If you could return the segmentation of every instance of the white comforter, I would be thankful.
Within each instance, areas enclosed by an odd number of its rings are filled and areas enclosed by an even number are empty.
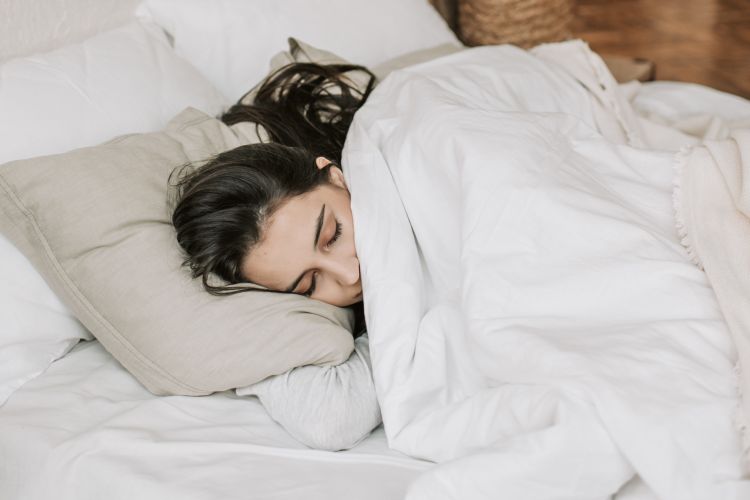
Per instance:
[[[731,419],[737,400],[733,366],[736,355],[714,296],[701,270],[691,263],[675,232],[671,198],[673,154],[634,147],[646,143],[602,63],[579,42],[528,53],[509,46],[478,48],[393,74],[381,84],[355,118],[344,152],[345,173],[351,191],[376,386],[390,446],[416,457],[442,462],[411,485],[410,498],[589,500],[651,498],[670,500],[750,498],[750,484],[742,479],[740,439]]]

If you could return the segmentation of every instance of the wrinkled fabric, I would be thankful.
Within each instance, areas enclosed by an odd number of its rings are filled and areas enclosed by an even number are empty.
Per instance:
[[[680,500],[750,498],[750,485],[742,477],[740,437],[731,420],[737,402],[736,351],[706,275],[693,265],[677,234],[672,208],[673,153],[633,147],[637,130],[626,131],[627,109],[616,113],[565,67],[562,50],[555,64],[511,46],[475,48],[390,75],[355,117],[344,151],[344,170],[351,193],[375,383],[389,445],[409,455],[441,463],[413,482],[408,499],[494,498],[603,500],[621,492],[621,498]],[[613,114],[603,128],[602,112],[609,109]]]
[[[736,417],[743,432],[746,461],[750,452],[750,438],[747,427],[750,415],[750,129],[739,129],[732,132],[729,139],[718,141],[708,141],[702,145],[682,151],[678,158],[678,175],[674,197],[677,218],[684,244],[697,264],[704,269],[715,292],[739,354],[737,368],[742,403]]]
[[[269,378],[252,385],[236,389],[236,394],[240,396],[257,396],[271,417],[299,441],[312,448],[335,451],[352,448],[370,434],[382,421],[373,383],[370,364],[368,337],[365,333],[354,341],[354,351],[347,361],[338,365],[328,366],[306,365]]]

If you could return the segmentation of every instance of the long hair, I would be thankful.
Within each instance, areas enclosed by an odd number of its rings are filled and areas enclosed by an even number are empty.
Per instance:
[[[182,264],[189,267],[193,278],[201,278],[204,288],[213,295],[227,295],[260,288],[232,285],[244,282],[240,268],[245,253],[260,241],[263,225],[285,199],[303,194],[328,181],[330,165],[320,169],[315,165],[315,156],[303,148],[285,146],[277,143],[259,143],[239,147],[218,154],[204,166],[196,169],[190,164],[174,170],[170,178],[177,201],[172,216],[178,242],[187,255]],[[212,284],[210,279],[212,274],[231,285]]]
[[[269,76],[257,89],[252,104],[243,104],[243,98],[222,116],[222,121],[228,125],[244,122],[251,122],[264,129],[271,141],[290,146],[302,147],[316,156],[323,156],[339,165],[345,139],[355,113],[364,103],[373,89],[375,76],[363,66],[349,65],[322,65],[311,63],[294,63],[281,68]],[[346,74],[351,72],[363,72],[370,77],[363,89],[358,88]]]
[[[271,291],[261,287],[247,285],[240,272],[243,256],[259,241],[264,224],[285,199],[306,193],[329,181],[329,166],[318,170],[314,160],[319,156],[326,157],[339,167],[345,138],[355,112],[364,104],[374,85],[374,75],[364,67],[352,65],[321,65],[310,63],[293,63],[273,72],[254,92],[254,101],[236,103],[220,118],[228,125],[249,121],[261,129],[270,142],[246,145],[216,155],[201,167],[186,165],[176,168],[170,176],[169,183],[174,187],[172,203],[174,207],[172,218],[178,241],[186,256],[183,265],[189,266],[193,278],[201,278],[204,288],[213,295],[224,295],[256,290]],[[370,77],[364,88],[358,88],[345,74],[352,71],[364,72]],[[353,307],[355,314],[355,336],[364,330],[363,308],[361,302]],[[215,283],[213,276],[217,277],[225,283]]]

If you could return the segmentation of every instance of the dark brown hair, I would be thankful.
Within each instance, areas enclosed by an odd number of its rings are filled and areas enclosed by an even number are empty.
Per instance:
[[[242,104],[244,97],[222,116],[222,121],[228,125],[244,122],[251,122],[264,129],[271,141],[288,146],[302,147],[316,156],[323,156],[336,163],[341,164],[341,154],[346,136],[355,112],[363,105],[373,88],[375,77],[366,67],[351,65],[322,65],[311,63],[294,63],[280,69],[271,75],[257,88],[247,94],[255,94],[251,104]],[[346,74],[352,72],[364,72],[369,78],[364,88],[358,88]]]
[[[339,165],[346,135],[355,113],[365,102],[374,85],[374,75],[364,67],[352,65],[321,65],[310,63],[293,63],[275,72],[250,93],[255,96],[250,104],[242,99],[222,116],[222,121],[229,125],[244,122],[256,123],[260,137],[267,136],[269,142],[246,145],[219,154],[199,168],[189,165],[175,169],[170,177],[174,208],[172,219],[179,243],[186,255],[184,265],[189,266],[193,277],[202,279],[203,286],[210,294],[221,295],[265,289],[244,284],[240,271],[243,256],[259,241],[264,223],[284,199],[306,193],[329,180],[329,168],[316,168],[315,159],[320,155]],[[369,76],[364,89],[358,88],[345,74],[353,71],[362,72]],[[354,307],[357,323],[355,333],[359,333],[363,327],[362,303]],[[213,274],[226,283],[211,283]]]

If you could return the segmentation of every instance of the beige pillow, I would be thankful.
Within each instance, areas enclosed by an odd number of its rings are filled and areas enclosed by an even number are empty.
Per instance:
[[[294,62],[312,62],[320,64],[356,64],[328,51],[314,47],[300,40],[290,37],[288,40],[289,50],[281,52],[272,58],[270,65],[271,73],[287,64]],[[376,81],[381,81],[393,71],[425,62],[464,50],[463,47],[448,43],[406,53],[392,59],[383,62],[373,67],[369,68],[376,77]],[[359,88],[365,88],[368,78],[361,72],[352,72],[351,78]]]
[[[0,169],[0,229],[28,257],[57,294],[113,356],[154,394],[200,395],[245,386],[300,365],[344,362],[353,350],[351,311],[294,295],[252,291],[222,298],[209,295],[181,264],[183,257],[176,241],[167,203],[168,176],[174,167],[189,161],[199,161],[244,142],[220,121],[190,108],[174,119],[163,132],[124,136],[105,144],[58,155],[8,163]]]
[[[317,48],[291,36],[288,40],[289,50],[280,52],[271,59],[269,74],[289,64],[296,62],[310,62],[327,65],[332,64],[358,64],[347,60],[331,52]],[[376,83],[382,80],[393,71],[404,68],[458,52],[465,49],[453,44],[443,44],[437,46],[406,53],[393,59],[384,62],[370,69],[376,77]],[[352,71],[347,75],[359,90],[364,91],[370,78],[362,71]],[[259,85],[257,85],[244,95],[239,102],[243,104],[251,104],[254,99]]]
[[[371,69],[380,82],[393,71],[429,61],[435,59],[465,50],[465,48],[451,44],[444,44],[432,47],[407,53],[379,64]]]

